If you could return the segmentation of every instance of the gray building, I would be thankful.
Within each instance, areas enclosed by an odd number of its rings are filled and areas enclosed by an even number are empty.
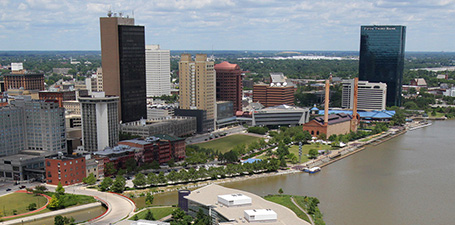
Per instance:
[[[180,137],[192,135],[196,133],[197,126],[195,117],[165,117],[163,118],[159,118],[148,120],[142,120],[138,122],[133,122],[129,123],[121,124],[121,132],[128,133],[134,135],[138,135],[145,138],[146,137],[153,136],[159,134],[164,134],[176,136]]]
[[[270,107],[255,111],[253,111],[252,118],[252,126],[291,126],[300,125],[305,123],[309,121],[309,108],[302,108],[294,106],[282,105]]]
[[[385,110],[386,106],[387,84],[379,82],[378,83],[365,81],[358,81],[358,95],[357,110]],[[351,109],[353,108],[354,100],[354,78],[349,80],[343,80],[342,85],[342,108]]]
[[[102,95],[98,97],[80,97],[79,100],[81,104],[82,128],[83,145],[85,151],[92,152],[102,150],[106,147],[113,147],[118,144],[119,138],[118,107],[119,97],[112,96],[108,97]]]
[[[15,180],[19,181],[28,180],[40,180],[44,179],[45,169],[44,163],[46,155],[48,157],[50,153],[45,151],[31,150],[25,150],[17,154],[6,156],[0,158],[0,180]]]
[[[0,156],[16,154],[20,151],[25,149],[34,150],[42,150],[55,153],[60,152],[66,152],[66,142],[64,108],[59,107],[58,102],[51,100],[41,101],[43,100],[31,100],[17,99],[12,101],[10,106],[0,107]]]

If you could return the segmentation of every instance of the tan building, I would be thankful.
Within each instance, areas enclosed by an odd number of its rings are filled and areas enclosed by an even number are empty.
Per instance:
[[[145,68],[145,27],[134,25],[134,18],[124,17],[120,14],[109,12],[107,17],[100,17],[101,50],[103,85],[104,92],[108,96],[119,96],[119,120],[126,122],[136,121],[147,117],[146,108],[146,91]]]
[[[214,61],[207,61],[207,54],[197,54],[194,62],[189,54],[182,54],[179,64],[179,79],[180,97],[179,101],[181,109],[192,109],[207,110],[207,120],[216,120],[216,105],[215,84],[216,74],[214,68]]]

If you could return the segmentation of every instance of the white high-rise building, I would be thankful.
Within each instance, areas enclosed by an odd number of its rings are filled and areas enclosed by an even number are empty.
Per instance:
[[[357,109],[362,110],[386,110],[386,104],[387,84],[379,82],[358,81],[358,88]],[[342,83],[343,87],[342,92],[342,108],[352,109],[354,100],[354,78],[349,80],[343,80]]]
[[[79,102],[81,103],[82,125],[82,131],[84,150],[90,152],[102,150],[106,147],[114,147],[119,140],[118,106],[119,97],[115,96],[109,96],[105,97],[103,92],[99,92],[99,96],[89,97],[80,97]]]
[[[146,45],[145,52],[146,50],[146,88],[147,98],[153,97],[155,96],[170,95],[170,50],[162,50],[159,45]]]

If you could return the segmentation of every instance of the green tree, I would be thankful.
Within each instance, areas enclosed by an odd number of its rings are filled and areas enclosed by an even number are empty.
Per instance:
[[[63,217],[64,216],[58,215],[54,217],[54,225],[65,225],[65,221]]]
[[[154,160],[151,165],[151,168],[154,169],[160,169],[160,167],[159,163],[155,160]]]
[[[280,157],[284,157],[284,156],[289,154],[288,146],[287,146],[282,142],[281,141],[278,145],[277,153]]]
[[[152,214],[151,210],[147,210],[147,211],[146,215],[144,219],[147,220],[151,220],[149,221],[155,220],[153,213]]]
[[[284,157],[282,157],[280,161],[280,167],[287,167],[286,161]]]
[[[125,165],[128,172],[132,172],[136,170],[137,166],[137,162],[134,158],[130,158],[126,160]]]
[[[35,203],[31,203],[27,206],[27,210],[32,211],[36,209],[37,208],[37,204]]]
[[[46,207],[52,210],[58,209],[61,208],[61,202],[59,198],[58,199],[56,195],[53,195],[49,202],[48,206]]]
[[[62,185],[61,182],[59,182],[55,191],[58,195],[64,195],[65,191],[65,190]]]
[[[99,190],[104,192],[105,191],[109,190],[110,186],[112,185],[113,181],[110,177],[105,177],[101,183],[99,187]]]
[[[94,174],[92,173],[91,173],[86,177],[82,179],[83,183],[90,185],[92,185],[96,183],[96,178]]]
[[[112,175],[116,174],[117,170],[112,162],[108,162],[110,163],[106,163],[104,166],[104,169],[105,175]]]
[[[147,205],[151,205],[153,204],[154,196],[149,192],[147,192],[146,196],[145,201]]]
[[[149,173],[147,177],[147,183],[153,186],[158,184],[158,179],[157,175],[153,173]]]
[[[284,193],[283,189],[281,187],[278,192],[280,195]]]
[[[170,166],[168,167],[175,167],[175,162],[174,158],[172,158],[166,163]]]
[[[139,215],[135,214],[132,219],[134,221],[135,221],[139,220],[138,216]]]
[[[40,194],[44,194],[44,193],[47,189],[45,186],[41,185],[37,185],[34,190],[33,193],[37,195]]]
[[[309,152],[309,158],[313,158],[311,159],[317,158],[317,157],[319,154],[317,149],[310,149]]]
[[[138,173],[133,180],[134,181],[132,181],[135,187],[141,187],[146,185],[147,183],[147,181],[145,175],[141,173]]]
[[[194,223],[194,225],[206,225],[211,224],[211,222],[210,217],[203,212],[200,208],[196,216]]]
[[[118,175],[114,181],[110,189],[111,190],[114,192],[119,193],[123,193],[123,192],[125,189],[126,182],[124,177],[119,175]]]

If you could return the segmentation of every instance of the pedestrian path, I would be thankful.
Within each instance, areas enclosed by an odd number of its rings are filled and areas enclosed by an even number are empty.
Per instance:
[[[301,205],[298,205],[295,201],[293,197],[291,197],[291,200],[293,204],[299,208],[302,212],[306,214],[306,215],[309,219],[311,224],[314,225],[315,225],[311,215],[308,214],[304,209],[299,206]]]

